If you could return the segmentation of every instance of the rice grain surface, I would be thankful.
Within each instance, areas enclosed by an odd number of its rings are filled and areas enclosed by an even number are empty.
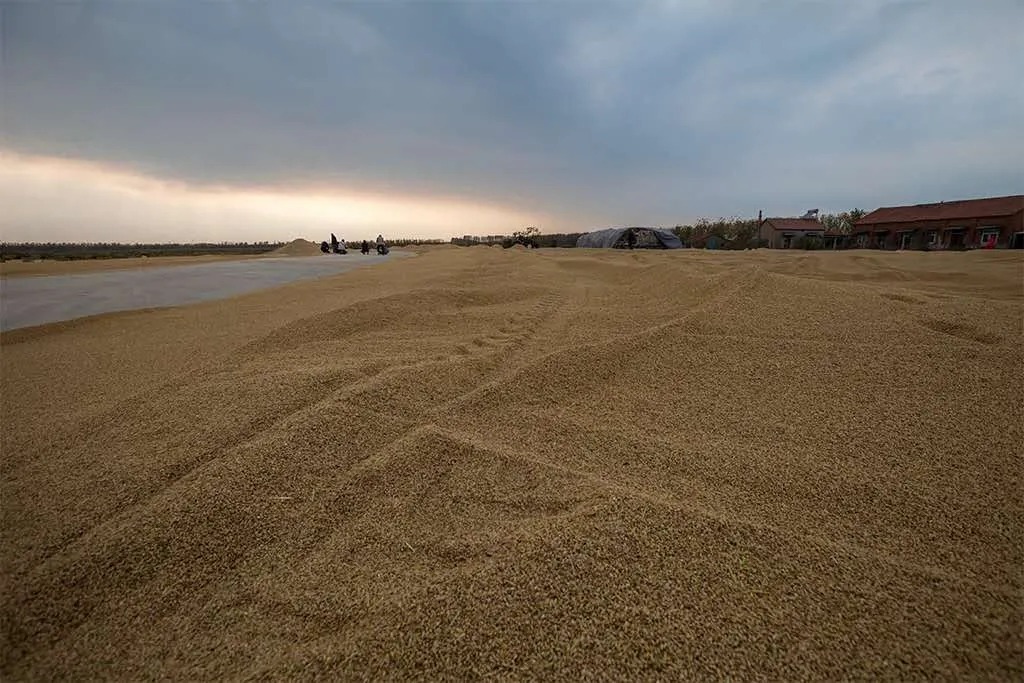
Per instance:
[[[3,680],[408,678],[833,680],[857,678],[1020,680],[1024,673],[1024,508],[1022,504],[1024,259],[1010,252],[918,253],[647,252],[425,248],[419,257],[233,299],[178,308],[122,313],[2,334],[2,636],[0,676]]]

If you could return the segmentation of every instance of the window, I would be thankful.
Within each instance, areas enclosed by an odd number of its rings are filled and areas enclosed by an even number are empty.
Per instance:
[[[981,234],[980,243],[983,248],[994,248],[998,240],[1000,229],[996,227],[983,227],[981,230]]]
[[[938,242],[938,230],[932,230],[927,232],[927,244],[930,246],[935,246]]]

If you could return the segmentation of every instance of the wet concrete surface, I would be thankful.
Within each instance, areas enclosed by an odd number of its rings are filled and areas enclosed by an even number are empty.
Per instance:
[[[0,281],[0,327],[3,331],[104,313],[145,308],[175,306],[229,297],[299,281],[332,275],[414,255],[410,252],[392,251],[388,256],[352,254],[342,255],[322,255],[306,257],[277,257],[127,270],[115,270],[83,274],[9,278]]]

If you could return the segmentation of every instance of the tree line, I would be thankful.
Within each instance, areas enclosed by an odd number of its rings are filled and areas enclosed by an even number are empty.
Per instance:
[[[72,260],[130,258],[172,256],[227,255],[255,255],[268,253],[283,246],[285,242],[260,241],[251,243],[244,242],[194,243],[137,243],[91,242],[76,243],[64,242],[33,243],[25,242],[0,242],[0,261],[24,259]],[[398,239],[389,241],[391,245],[398,247],[414,245],[443,244],[443,240]]]
[[[712,236],[719,238],[720,248],[731,249],[759,248],[767,245],[766,241],[760,239],[760,227],[765,219],[730,217],[701,218],[692,224],[675,226],[668,229],[678,236],[685,247],[702,248]],[[507,248],[517,244],[534,247],[551,247],[573,248],[582,232],[542,234],[534,225],[507,236],[472,237],[452,238],[450,243],[462,246],[500,244]],[[850,234],[857,220],[866,215],[866,211],[856,208],[834,214],[824,214],[818,217],[822,230]]]
[[[282,246],[283,242],[262,241],[253,243],[235,242],[205,243],[125,243],[103,242],[78,243],[60,242],[36,243],[16,243],[10,242],[0,243],[0,260],[27,259],[71,260],[169,256],[220,255],[249,255],[266,253]]]
[[[83,243],[51,242],[47,243],[9,242],[0,243],[0,260],[29,259],[65,260],[171,256],[221,255],[253,255],[271,252],[286,243],[262,241],[258,242],[180,243],[122,243],[100,242]],[[720,239],[720,248],[735,249],[757,248],[766,245],[759,238],[760,224],[757,218],[701,218],[692,224],[675,226],[671,229],[687,247],[703,247],[712,235]],[[519,244],[531,247],[548,248],[573,248],[582,232],[542,234],[536,226],[531,226],[507,236],[493,236],[486,238],[452,238],[449,242],[462,246],[500,244],[506,248]],[[849,211],[823,215],[818,218],[823,230],[849,234],[857,220],[867,213],[861,209],[855,208]],[[445,240],[396,238],[388,241],[394,247],[443,244]]]
[[[696,247],[703,246],[712,235],[720,239],[724,248],[742,249],[764,247],[768,243],[760,238],[761,223],[769,219],[721,218],[716,219],[702,218],[690,225],[677,225],[671,230],[678,236],[685,246]],[[831,231],[850,235],[857,220],[867,214],[863,209],[856,208],[834,214],[824,214],[818,217],[824,231]]]

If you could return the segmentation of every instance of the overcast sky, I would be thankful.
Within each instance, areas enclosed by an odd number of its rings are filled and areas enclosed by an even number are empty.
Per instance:
[[[828,211],[1024,192],[1024,0],[844,1],[759,0],[375,2],[83,0],[63,2],[0,2],[0,228],[4,240],[187,240],[324,238],[327,229],[355,239],[386,229],[397,237],[503,233],[533,223],[548,232],[627,224],[675,225],[703,216],[797,215],[812,207]]]

